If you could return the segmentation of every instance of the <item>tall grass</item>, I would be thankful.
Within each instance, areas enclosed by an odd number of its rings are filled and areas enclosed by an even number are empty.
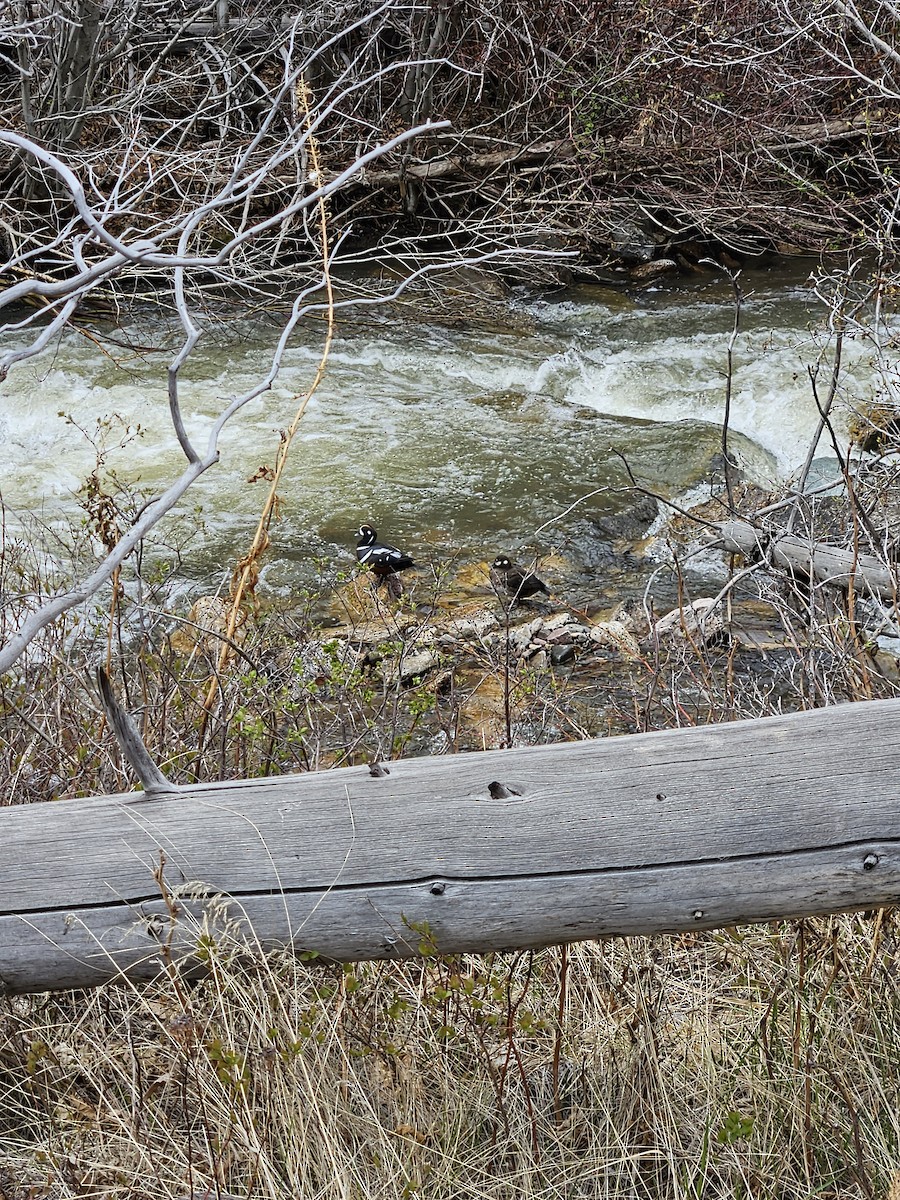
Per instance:
[[[108,986],[92,992],[5,1000],[0,1020],[0,1185],[7,1200],[40,1197],[166,1198],[228,1195],[269,1200],[306,1197],[589,1198],[884,1197],[900,1161],[900,999],[897,982],[897,923],[893,914],[868,914],[673,938],[617,940],[533,953],[328,967],[279,956],[257,957],[247,946],[222,942],[209,946],[209,976],[190,986],[171,973],[150,987]]]
[[[439,958],[424,944],[422,961],[339,966],[260,952],[227,931],[202,944],[207,976],[190,982],[172,968],[149,987],[122,982],[88,992],[0,999],[0,1200],[163,1200],[240,1197],[250,1200],[410,1199],[685,1200],[900,1199],[900,1009],[897,916],[889,911],[690,935],[586,943],[535,953]],[[218,670],[220,639],[202,634],[178,650],[165,572],[125,573],[113,612],[83,609],[46,631],[15,671],[0,680],[0,803],[21,803],[131,787],[116,746],[103,728],[90,677],[97,660],[110,659],[151,749],[175,781],[298,770],[479,744],[464,715],[474,693],[494,704],[490,727],[532,741],[696,723],[894,694],[899,681],[851,605],[800,585],[766,584],[768,612],[790,636],[767,659],[694,634],[663,645],[645,641],[637,658],[591,643],[565,673],[510,663],[507,618],[495,637],[442,645],[435,673],[404,683],[396,664],[443,621],[437,591],[404,608],[381,603],[356,619],[387,628],[376,654],[359,655],[353,634],[333,637],[316,622],[337,579],[324,578],[290,609],[248,612],[208,721],[202,713],[211,673]],[[0,549],[0,631],[54,583],[59,545],[8,535]]]

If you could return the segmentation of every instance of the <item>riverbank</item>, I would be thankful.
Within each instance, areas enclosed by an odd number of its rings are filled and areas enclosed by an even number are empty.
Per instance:
[[[308,221],[318,221],[316,191],[325,184],[331,242],[348,261],[391,264],[504,250],[507,278],[537,286],[694,270],[708,258],[733,268],[772,253],[848,251],[884,230],[891,210],[898,129],[892,87],[880,64],[888,49],[874,18],[846,20],[839,5],[814,20],[794,2],[719,10],[687,0],[652,0],[634,12],[557,7],[551,16],[526,4],[494,2],[480,7],[351,4],[329,17],[279,4],[165,16],[151,6],[98,9],[82,28],[40,5],[15,43],[19,69],[0,88],[5,130],[0,206],[10,281],[33,275],[33,246],[45,246],[38,273],[45,281],[65,278],[73,171],[98,209],[92,218],[108,249],[120,227],[154,244],[157,262],[138,252],[110,288],[121,296],[162,285],[160,252],[172,250],[185,229],[206,292],[244,286],[250,299],[266,275],[270,286],[296,279],[321,257]],[[51,146],[62,154],[61,167],[45,157]]]
[[[713,1199],[869,1195],[894,1200],[897,1187],[897,919],[888,911],[669,937],[616,939],[548,951],[440,957],[424,929],[414,929],[423,958],[416,963],[322,964],[303,954],[262,954],[234,927],[202,940],[207,977],[187,982],[173,966],[151,985],[0,1000],[0,1083],[3,1089],[0,1189],[14,1200],[71,1200],[92,1190],[114,1200],[284,1199],[301,1195],[488,1198],[630,1200],[702,1192]],[[361,573],[285,605],[249,607],[232,638],[222,642],[223,610],[157,606],[166,584],[150,572],[137,596],[131,583],[109,612],[83,611],[50,627],[3,682],[1,765],[5,802],[33,803],[131,786],[92,691],[93,667],[108,653],[120,691],[153,754],[173,780],[260,775],[353,762],[385,771],[401,755],[684,725],[900,693],[896,656],[878,648],[869,598],[794,575],[762,557],[731,565],[719,551],[722,584],[713,595],[697,596],[688,570],[692,549],[729,507],[721,492],[690,518],[676,513],[647,538],[649,511],[637,514],[616,552],[669,575],[683,603],[652,626],[636,612],[576,611],[565,601],[569,563],[548,556],[536,564],[551,593],[523,604],[492,588],[488,562],[419,575],[399,599]],[[853,548],[863,510],[879,535],[892,527],[891,467],[873,464],[857,475],[854,504],[832,495],[797,502],[800,532]],[[1,620],[14,619],[22,592],[47,591],[34,538],[28,546],[0,545]],[[775,499],[739,484],[733,496],[745,517],[770,508]],[[752,640],[753,620],[778,638]]]

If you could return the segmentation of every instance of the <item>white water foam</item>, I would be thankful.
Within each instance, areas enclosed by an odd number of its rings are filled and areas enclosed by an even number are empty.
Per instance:
[[[427,521],[438,531],[458,520],[504,530],[529,517],[537,527],[554,508],[622,474],[606,449],[612,441],[636,453],[648,481],[677,490],[691,484],[722,419],[729,308],[687,293],[610,305],[577,301],[533,305],[534,333],[468,331],[389,325],[377,331],[342,326],[324,381],[308,408],[283,492],[313,528],[344,527],[348,512],[405,514],[409,529]],[[98,418],[115,411],[147,432],[109,460],[122,475],[156,488],[176,477],[186,465],[169,423],[164,353],[133,360],[120,370],[87,340],[72,334],[40,358],[20,364],[0,387],[0,477],[5,501],[25,507],[68,498],[94,466],[92,447],[56,414],[63,410],[90,433]],[[801,462],[817,419],[805,366],[814,359],[805,301],[791,306],[777,294],[747,308],[747,329],[736,341],[731,427],[765,449],[785,475]],[[276,386],[242,410],[222,435],[222,459],[194,491],[217,527],[243,526],[258,509],[261,486],[245,483],[261,464],[272,462],[278,439],[310,381],[321,352],[318,328],[289,348]],[[184,371],[182,406],[189,433],[203,451],[212,422],[230,398],[251,388],[269,367],[272,349],[257,338],[224,347],[202,343]],[[872,386],[863,354],[847,347],[848,384],[858,389]]]

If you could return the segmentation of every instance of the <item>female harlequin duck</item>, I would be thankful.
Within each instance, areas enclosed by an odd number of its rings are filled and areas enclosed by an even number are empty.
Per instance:
[[[549,596],[550,592],[546,584],[533,573],[515,565],[506,554],[500,554],[495,559],[490,570],[490,579],[496,590],[510,592],[514,601],[527,599],[539,593]]]
[[[369,568],[376,577],[376,582],[387,579],[396,573],[415,566],[413,559],[395,547],[377,541],[377,531],[368,524],[363,524],[357,532],[358,541],[356,551],[356,556],[361,565]]]

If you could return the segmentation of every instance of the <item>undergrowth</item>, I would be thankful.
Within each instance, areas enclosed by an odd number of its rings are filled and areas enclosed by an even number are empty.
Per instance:
[[[0,1000],[0,1199],[5,1200],[230,1200],[509,1199],[532,1196],[556,1200],[807,1200],[896,1200],[900,1194],[900,1006],[897,914],[884,911],[671,937],[614,939],[534,952],[440,958],[423,936],[421,962],[325,965],[302,955],[262,954],[232,931],[203,938],[204,979],[189,981],[173,965],[151,986],[120,982],[88,991]],[[115,743],[103,727],[92,681],[97,662],[108,662],[153,754],[175,782],[262,775],[476,747],[464,710],[485,679],[492,680],[493,726],[506,745],[671,727],[893,695],[898,681],[855,601],[770,574],[759,591],[786,635],[765,666],[721,637],[686,628],[667,644],[643,640],[632,657],[592,644],[565,672],[509,662],[513,613],[505,607],[497,636],[441,645],[434,669],[405,679],[399,666],[430,627],[440,632],[439,582],[414,605],[380,607],[391,636],[361,653],[362,635],[335,636],[321,621],[327,594],[347,582],[324,576],[290,606],[249,607],[221,668],[221,637],[173,601],[168,571],[138,563],[121,574],[112,610],[81,609],[46,630],[2,684],[2,803],[36,802],[133,787]],[[35,598],[57,588],[62,542],[6,533],[0,552],[1,626],[12,629]],[[89,525],[65,543],[70,557],[93,535]],[[206,708],[209,679],[219,672],[216,705]]]
[[[328,967],[285,956],[254,956],[245,943],[210,942],[207,978],[189,985],[172,973],[152,986],[111,985],[89,992],[5,1000],[0,1019],[0,1193],[8,1200],[43,1197],[151,1198],[237,1196],[263,1200],[352,1197],[593,1198],[884,1197],[898,1163],[900,1039],[896,917],[888,912],[667,938],[633,938],[538,952]]]

